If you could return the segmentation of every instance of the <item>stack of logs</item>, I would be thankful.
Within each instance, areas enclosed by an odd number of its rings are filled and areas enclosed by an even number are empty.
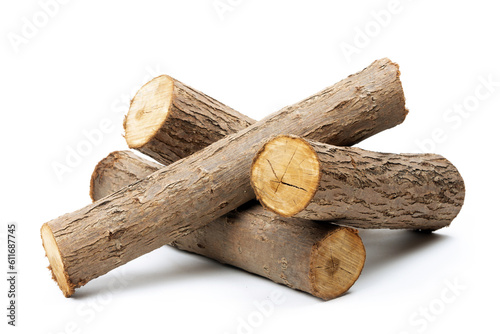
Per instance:
[[[70,297],[77,288],[121,265],[166,244],[232,265],[326,300],[339,296],[348,290],[359,277],[365,261],[365,248],[355,228],[383,228],[433,231],[449,225],[460,210],[466,190],[459,172],[448,160],[436,154],[401,154],[379,153],[349,147],[373,135],[403,122],[407,113],[398,65],[387,59],[381,59],[359,72],[298,103],[287,107],[257,122],[168,76],[157,77],[141,88],[132,101],[124,126],[128,146],[153,158],[158,164],[142,158],[129,151],[118,151],[110,154],[97,165],[91,179],[90,193],[92,204],[44,224],[41,229],[43,243],[53,276],[65,296]]]

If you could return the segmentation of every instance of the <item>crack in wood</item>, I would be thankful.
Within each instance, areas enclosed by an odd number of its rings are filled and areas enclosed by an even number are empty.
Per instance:
[[[307,192],[307,190],[301,187],[291,184],[285,182],[281,182],[272,180],[270,181],[273,182],[285,185],[291,187],[299,189]]]

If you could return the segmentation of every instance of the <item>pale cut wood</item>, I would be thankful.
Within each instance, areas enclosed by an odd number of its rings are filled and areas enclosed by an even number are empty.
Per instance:
[[[401,123],[407,114],[405,107],[398,66],[387,59],[380,59],[360,72],[351,76],[307,99],[273,114],[237,133],[226,137],[194,154],[170,165],[129,186],[77,211],[65,215],[46,223],[53,235],[63,260],[65,275],[60,277],[68,277],[68,284],[72,289],[67,296],[89,281],[129,261],[192,232],[254,198],[254,194],[250,184],[250,170],[252,159],[264,142],[275,135],[289,133],[328,143],[340,145],[352,145],[372,135]]]
[[[48,225],[44,224],[41,229],[41,234],[43,245],[50,263],[49,267],[52,273],[52,277],[55,281],[59,283],[59,286],[65,296],[72,293],[72,288],[70,284],[69,277],[64,269],[64,265],[63,260],[56,242],[52,233]]]
[[[263,207],[252,201],[202,227],[187,235],[179,238],[170,244],[176,248],[202,255],[220,262],[232,265],[267,278],[273,281],[327,300],[334,298],[344,293],[354,284],[361,272],[366,256],[364,247],[356,230],[294,218],[282,218],[277,215],[263,209]],[[91,180],[91,198],[95,201],[147,176],[153,171],[160,169],[162,165],[148,161],[128,151],[118,151],[111,153],[97,164]]]
[[[459,212],[464,202],[465,192],[464,182],[456,167],[440,155],[434,154],[398,154],[373,152],[357,148],[332,146],[293,136],[283,135],[269,140],[257,154],[252,165],[251,178],[252,185],[258,199],[268,209],[285,217],[298,217],[307,219],[333,221],[338,224],[362,228],[374,228],[435,230],[449,225]]]
[[[129,112],[124,122],[125,136],[128,146],[150,156],[160,163],[167,165],[191,154],[230,134],[243,129],[256,122],[255,121],[210,97],[166,75],[162,75],[152,80],[143,86],[132,100]]]

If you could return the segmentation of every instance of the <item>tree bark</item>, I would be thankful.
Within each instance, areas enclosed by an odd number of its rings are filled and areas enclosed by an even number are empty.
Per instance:
[[[128,146],[150,156],[164,165],[168,165],[197,151],[221,139],[229,134],[235,133],[256,122],[255,121],[212,98],[166,75],[162,75],[152,80],[143,86],[132,100],[129,112],[124,121],[125,136]]]
[[[91,176],[90,189],[90,196],[93,202],[94,202],[115,192],[122,188],[140,180],[164,167],[157,163],[144,159],[129,151],[116,151],[111,153],[97,164]]]
[[[357,279],[363,267],[365,258],[365,249],[356,230],[294,218],[282,218],[266,210],[256,202],[252,201],[185,236],[179,238],[170,244],[176,248],[208,257],[223,263],[229,264],[267,278],[273,281],[327,300],[337,297],[347,291]],[[96,166],[91,182],[91,198],[95,201],[151,174],[152,170],[158,170],[163,166],[148,161],[126,151],[112,152]]]
[[[333,221],[338,224],[361,228],[375,228],[435,230],[449,225],[459,212],[465,198],[465,188],[463,180],[458,171],[448,160],[437,154],[398,154],[371,152],[357,148],[331,146],[293,136],[278,136],[265,144],[257,154],[252,165],[251,182],[257,197],[266,208],[285,217],[297,217],[315,220]]]
[[[254,198],[254,194],[250,184],[250,170],[252,159],[265,141],[276,135],[285,133],[299,135],[315,140],[340,145],[352,145],[372,135],[401,123],[407,114],[404,104],[404,97],[399,77],[398,66],[387,59],[377,61],[362,71],[349,77],[303,101],[279,111],[235,134],[228,136],[192,155],[163,168],[141,180],[75,212],[64,215],[45,224],[45,230],[53,236],[57,248],[45,250],[59,254],[63,270],[61,274],[55,276],[63,279],[59,284],[66,296],[70,296],[76,288],[116,267],[192,232]],[[49,260],[54,257],[48,254]]]

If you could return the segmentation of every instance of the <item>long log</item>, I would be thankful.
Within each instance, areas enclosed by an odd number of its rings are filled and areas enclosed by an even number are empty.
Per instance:
[[[303,291],[325,300],[332,299],[346,292],[354,283],[360,275],[366,256],[364,247],[356,230],[294,218],[284,218],[265,210],[257,203],[252,201],[195,231],[172,242],[171,245],[179,249],[208,257],[217,261],[237,267],[295,289]],[[130,151],[118,151],[111,153],[97,164],[91,180],[91,199],[95,201],[147,176],[163,166],[139,157]]]
[[[251,182],[257,198],[266,208],[285,217],[298,217],[306,219],[332,221],[338,224],[361,228],[372,228],[435,230],[449,225],[459,212],[464,202],[465,190],[463,179],[454,165],[440,155],[434,154],[397,154],[372,152],[358,148],[334,146],[284,134],[268,141],[255,156],[251,172]]]
[[[55,277],[65,296],[73,294],[75,289],[125,263],[188,234],[249,201],[255,197],[250,184],[250,170],[252,159],[264,142],[275,135],[289,133],[328,143],[340,145],[352,145],[379,132],[399,124],[403,121],[407,113],[397,65],[386,58],[375,62],[362,71],[347,78],[307,99],[271,115],[256,123],[154,173],[143,179],[75,212],[64,215],[47,223],[42,226],[42,239]],[[155,112],[146,109],[144,113]]]

